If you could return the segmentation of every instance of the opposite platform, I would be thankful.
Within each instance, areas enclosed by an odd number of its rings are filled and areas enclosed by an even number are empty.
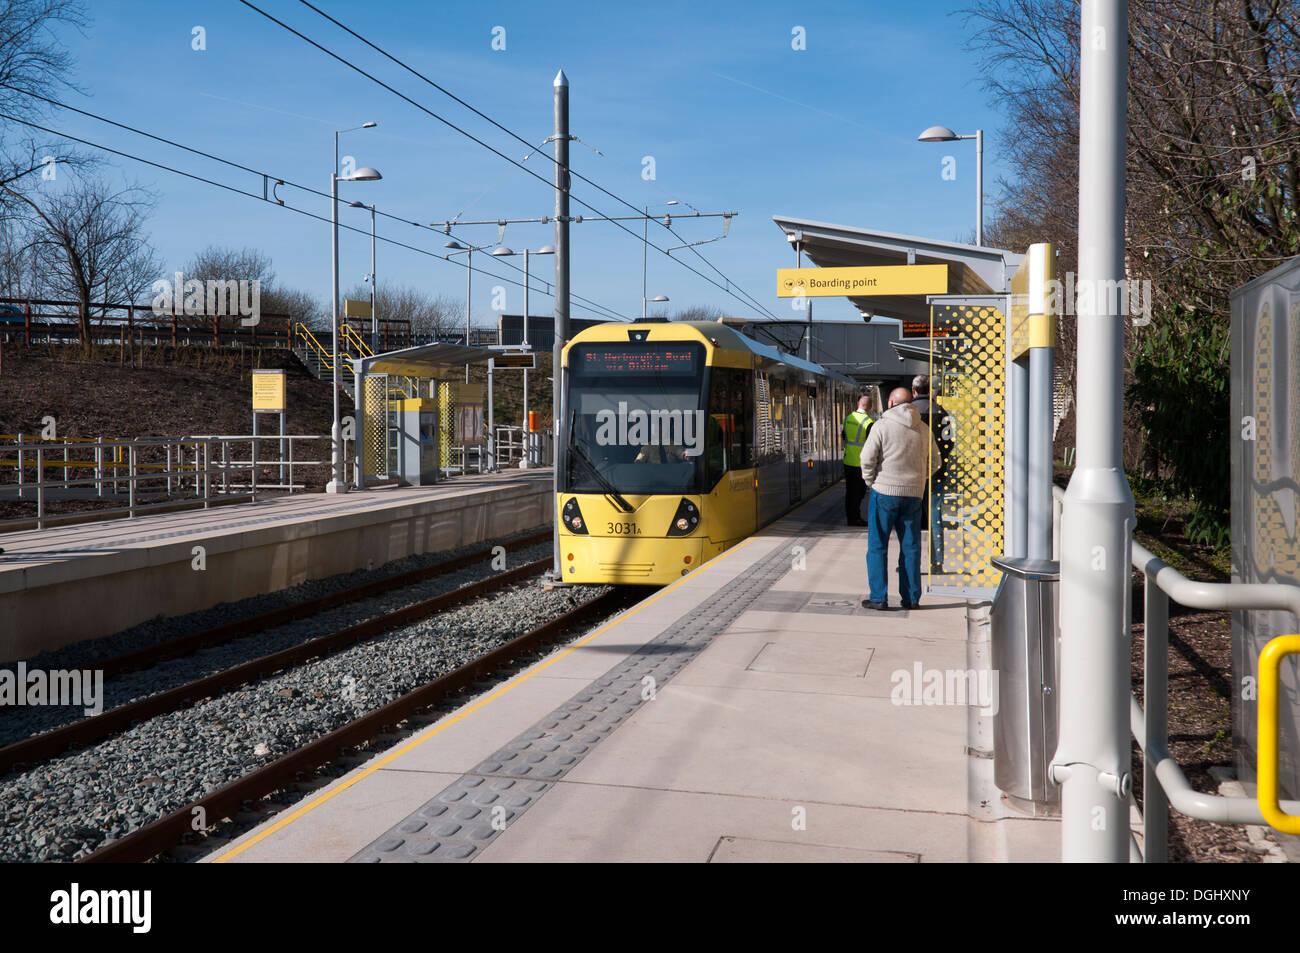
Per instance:
[[[410,555],[448,550],[551,525],[553,509],[551,470],[529,470],[453,478],[430,487],[382,488],[339,495],[301,494],[232,505],[0,535],[0,662],[24,658],[74,642],[110,634],[157,616],[175,616],[340,573],[373,568]],[[204,548],[198,561],[195,546]]]
[[[216,861],[882,861],[1059,860],[1059,821],[1012,815],[991,786],[992,761],[968,754],[978,718],[966,704],[899,704],[898,672],[967,669],[967,612],[962,601],[927,599],[913,612],[871,612],[858,605],[865,594],[865,536],[826,520],[843,506],[837,488],[563,650],[559,651],[217,852]]]

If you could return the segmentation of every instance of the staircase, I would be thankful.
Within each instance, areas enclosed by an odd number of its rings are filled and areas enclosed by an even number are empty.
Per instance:
[[[320,342],[310,330],[300,323],[294,323],[292,351],[312,375],[319,380],[333,377],[334,370],[331,351]],[[374,353],[369,346],[353,328],[345,324],[341,328],[339,339],[340,358],[339,385],[356,407],[354,373],[349,359],[355,357],[371,357]],[[419,382],[418,378],[389,375],[386,390],[389,399],[400,399],[418,396]]]

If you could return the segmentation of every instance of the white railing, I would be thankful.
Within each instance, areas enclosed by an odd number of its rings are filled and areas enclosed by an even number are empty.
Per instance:
[[[48,440],[22,437],[0,440],[0,501],[35,504],[33,514],[0,521],[0,532],[124,515],[129,517],[160,508],[208,507],[214,503],[255,499],[258,492],[306,490],[307,485],[299,479],[304,467],[329,467],[330,438],[326,435],[268,435],[190,436],[178,438],[152,437],[129,440]],[[125,505],[53,515],[48,512],[48,504],[56,500],[116,501]],[[304,444],[319,443],[326,459],[304,457]],[[352,460],[345,439],[343,450],[344,470]]]
[[[528,467],[547,467],[553,463],[553,437],[549,431],[538,431],[530,432],[519,426],[497,426],[494,444],[495,464],[498,469],[517,468],[527,455]]]

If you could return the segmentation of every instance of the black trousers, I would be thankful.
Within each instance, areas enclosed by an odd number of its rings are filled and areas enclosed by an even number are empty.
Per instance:
[[[846,488],[846,522],[850,524],[864,522],[862,511],[862,503],[866,496],[867,489],[862,477],[861,468],[847,465],[844,465]]]

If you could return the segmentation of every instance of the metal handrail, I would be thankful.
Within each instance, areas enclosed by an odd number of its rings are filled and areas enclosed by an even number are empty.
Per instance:
[[[1284,810],[1279,798],[1279,753],[1280,663],[1287,655],[1300,654],[1300,635],[1293,634],[1273,638],[1260,653],[1259,668],[1257,771],[1257,801],[1261,812],[1271,826],[1284,833],[1295,835],[1300,834],[1300,815]]]
[[[332,353],[321,345],[309,328],[301,322],[296,322],[295,327],[295,333],[306,340],[307,344],[316,352],[319,362],[325,367],[332,371],[334,367]]]
[[[1143,839],[1141,858],[1144,862],[1164,862],[1167,857],[1168,810],[1170,806],[1187,816],[1223,824],[1269,826],[1256,797],[1211,795],[1196,791],[1168,749],[1168,624],[1170,599],[1189,608],[1212,610],[1278,610],[1300,615],[1300,587],[1287,584],[1208,583],[1189,579],[1133,540],[1131,565],[1144,573],[1144,693],[1146,708],[1130,693],[1130,729],[1143,754],[1144,780],[1141,813]],[[1066,493],[1054,485],[1054,551],[1058,551],[1061,507]],[[1287,814],[1300,814],[1300,802],[1284,801],[1279,808]]]
[[[341,326],[341,336],[346,350],[347,343],[352,343],[355,347],[360,355],[364,357],[370,357],[374,356],[374,352],[370,347],[362,338],[359,333],[348,324],[344,322]]]
[[[1145,708],[1131,695],[1130,727],[1144,755],[1144,795],[1142,808],[1144,860],[1164,862],[1167,848],[1167,810],[1170,805],[1187,816],[1219,823],[1269,825],[1255,797],[1210,795],[1195,791],[1168,750],[1168,606],[1170,599],[1188,607],[1211,610],[1278,610],[1300,615],[1300,587],[1287,584],[1206,583],[1189,579],[1135,541],[1132,545],[1132,565],[1145,574],[1144,696],[1147,703]],[[1300,814],[1300,802],[1283,802],[1283,811]]]

